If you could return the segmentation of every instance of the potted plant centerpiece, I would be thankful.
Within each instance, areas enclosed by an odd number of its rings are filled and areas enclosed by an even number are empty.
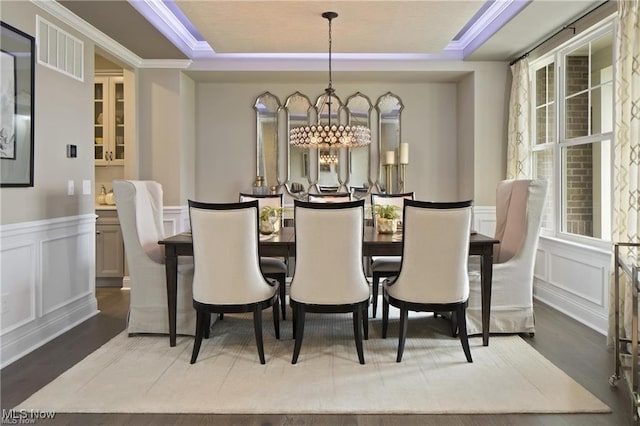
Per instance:
[[[273,234],[279,232],[281,227],[282,219],[282,215],[284,211],[283,207],[264,206],[260,208],[259,212],[260,226],[259,224],[260,233],[267,235]]]
[[[393,205],[385,205],[375,204],[373,207],[374,211],[376,224],[376,228],[378,233],[395,233],[397,230],[397,224],[400,217],[399,210],[401,209],[397,206]]]

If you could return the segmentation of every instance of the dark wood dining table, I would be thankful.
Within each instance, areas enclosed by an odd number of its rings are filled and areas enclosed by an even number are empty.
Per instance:
[[[184,232],[164,239],[158,242],[165,247],[166,282],[167,291],[170,337],[170,346],[176,346],[177,277],[178,256],[193,256],[192,238],[190,233]],[[483,345],[488,347],[489,339],[489,323],[491,303],[493,252],[494,245],[500,243],[497,239],[473,232],[470,238],[470,247],[469,254],[481,256],[482,267],[481,282],[482,330]],[[373,227],[364,227],[363,256],[402,255],[402,234],[378,234]],[[280,257],[295,257],[295,233],[293,227],[283,227],[278,233],[267,237],[261,237],[259,245],[259,256]]]

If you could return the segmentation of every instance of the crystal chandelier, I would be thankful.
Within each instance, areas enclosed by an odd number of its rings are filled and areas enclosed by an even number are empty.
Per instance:
[[[328,124],[320,124],[320,112],[318,112],[318,123],[314,125],[308,125],[292,128],[290,131],[290,143],[292,147],[309,148],[336,148],[347,147],[351,148],[367,146],[371,141],[370,129],[365,126],[356,126],[342,125],[338,123],[331,123],[331,101],[335,91],[332,86],[332,33],[331,28],[332,20],[339,15],[335,12],[323,12],[322,17],[327,19],[329,23],[329,84],[324,93],[321,105],[326,103],[328,106]]]

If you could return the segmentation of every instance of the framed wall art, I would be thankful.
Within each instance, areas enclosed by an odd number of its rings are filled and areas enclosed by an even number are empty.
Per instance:
[[[34,185],[34,90],[35,42],[33,37],[1,21],[0,52],[0,187],[29,187]]]

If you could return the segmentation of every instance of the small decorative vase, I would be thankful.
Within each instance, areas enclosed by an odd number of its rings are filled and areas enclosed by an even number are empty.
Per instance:
[[[377,232],[381,234],[389,234],[397,232],[397,219],[392,219],[377,217],[376,222]]]
[[[96,198],[96,203],[99,205],[105,205],[106,203],[106,198],[107,192],[106,194],[106,189],[103,184],[101,190],[99,194]]]
[[[113,190],[111,190],[106,194],[105,199],[105,201],[107,205],[114,205],[116,204],[114,195]]]
[[[269,235],[274,233],[275,231],[275,225],[268,221],[263,221],[260,221],[260,233],[265,235]]]

